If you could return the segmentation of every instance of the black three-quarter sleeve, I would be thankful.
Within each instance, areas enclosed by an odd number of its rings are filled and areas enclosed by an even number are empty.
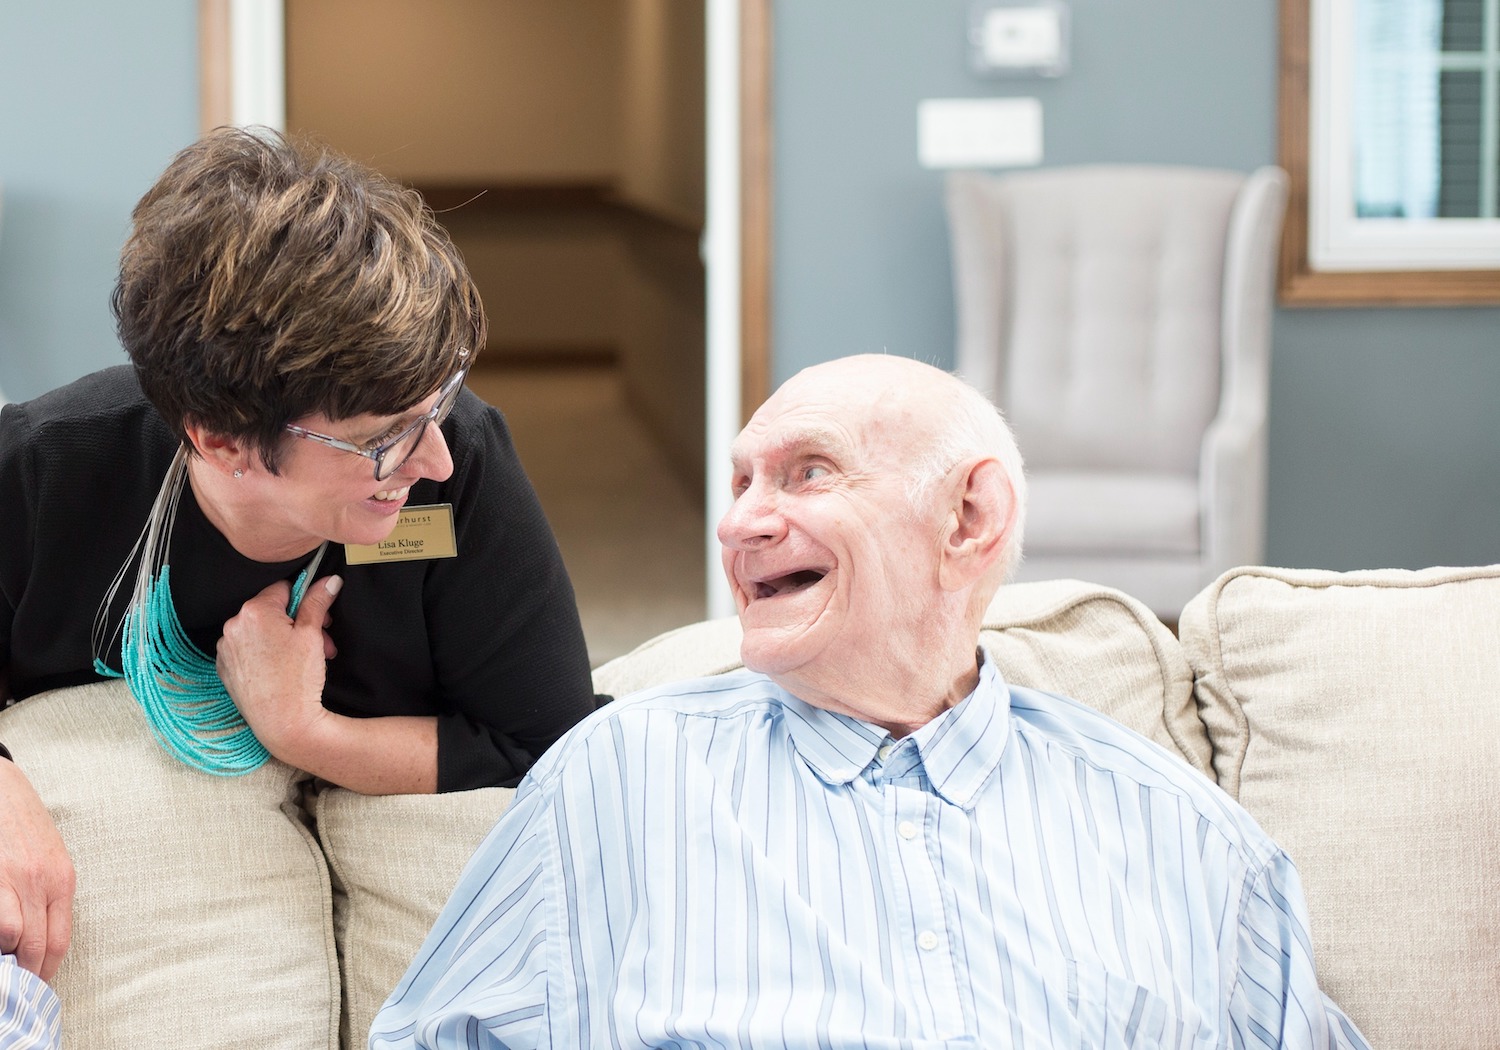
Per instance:
[[[438,787],[441,792],[517,783],[538,755],[595,706],[585,643],[573,589],[552,532],[499,412],[466,392],[462,407],[450,420],[455,473],[443,487],[443,499],[453,504],[458,557],[430,563],[423,598],[442,712],[438,718]]]

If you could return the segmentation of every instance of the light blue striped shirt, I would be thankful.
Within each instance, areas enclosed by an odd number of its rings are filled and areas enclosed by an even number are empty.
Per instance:
[[[962,703],[899,742],[877,727],[808,705],[751,671],[675,684],[613,703],[578,725],[540,760],[468,867],[419,955],[376,1019],[370,1046],[385,1047],[1029,1047],[1366,1047],[1363,1038],[1317,987],[1300,883],[1290,861],[1234,802],[1178,759],[1077,702],[1005,684],[986,658],[977,690]]]
[[[61,1008],[55,992],[39,977],[19,966],[14,955],[0,955],[0,1048],[7,1050],[57,1050],[61,1045]]]

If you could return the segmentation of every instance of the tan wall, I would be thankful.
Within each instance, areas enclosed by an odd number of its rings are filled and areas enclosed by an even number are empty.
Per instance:
[[[550,210],[538,212],[494,210],[473,206],[441,215],[476,280],[492,324],[486,364],[523,354],[529,361],[550,354],[554,356],[619,354],[622,336],[621,294],[625,267],[622,240],[614,214],[599,208],[582,211]]]
[[[634,203],[701,226],[705,207],[704,4],[699,0],[624,0],[622,92],[623,127],[629,130],[620,143],[622,193]]]
[[[627,262],[622,289],[622,364],[628,399],[656,435],[685,480],[701,492],[704,474],[705,335],[704,278],[699,242],[704,213],[704,4],[695,0],[624,0],[623,126],[629,130],[622,137],[622,194],[631,204],[668,221],[659,222],[636,218],[624,224]]]
[[[394,177],[413,183],[607,179],[616,177],[619,150],[620,0],[286,0],[289,126],[335,133],[340,148]]]
[[[682,480],[701,497],[703,493],[705,466],[705,348],[704,273],[695,236],[638,219],[626,240],[627,265],[621,293],[622,367],[627,400],[657,439]]]

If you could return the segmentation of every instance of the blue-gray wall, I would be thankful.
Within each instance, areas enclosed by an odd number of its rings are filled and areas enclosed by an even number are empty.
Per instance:
[[[779,381],[808,364],[848,353],[885,350],[951,366],[954,335],[953,303],[940,174],[920,169],[916,157],[917,101],[937,97],[1033,96],[1044,104],[1045,163],[1128,162],[1181,163],[1247,170],[1276,160],[1277,18],[1272,0],[1072,0],[1071,70],[1060,79],[995,80],[970,73],[965,46],[967,0],[785,0],[775,6],[774,377]],[[1280,565],[1337,568],[1500,562],[1500,309],[1277,310],[1274,336],[1267,561]]]
[[[878,348],[950,364],[953,326],[947,239],[936,176],[916,164],[916,104],[921,98],[1030,94],[1045,104],[1046,162],[1141,161],[1205,164],[1245,170],[1275,160],[1276,22],[1272,0],[1073,0],[1072,70],[1058,81],[997,81],[971,75],[964,50],[965,0],[780,0],[775,9],[776,171],[775,375],[782,379],[808,362]],[[11,398],[32,396],[92,369],[121,361],[106,303],[130,208],[173,153],[197,133],[196,1],[0,0],[0,387]],[[1500,562],[1500,310],[1281,310],[1277,316],[1273,367],[1269,560],[1281,564],[1340,568]]]
[[[107,304],[131,208],[176,151],[194,139],[198,122],[196,0],[130,0],[126,4],[89,0],[0,0],[0,388],[10,400],[30,397],[97,368],[124,362]]]

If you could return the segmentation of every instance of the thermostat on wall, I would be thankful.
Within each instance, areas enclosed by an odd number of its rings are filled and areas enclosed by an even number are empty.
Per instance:
[[[970,9],[969,39],[972,62],[976,72],[988,75],[1024,75],[1059,76],[1067,70],[1068,9],[1063,0],[974,0]]]

